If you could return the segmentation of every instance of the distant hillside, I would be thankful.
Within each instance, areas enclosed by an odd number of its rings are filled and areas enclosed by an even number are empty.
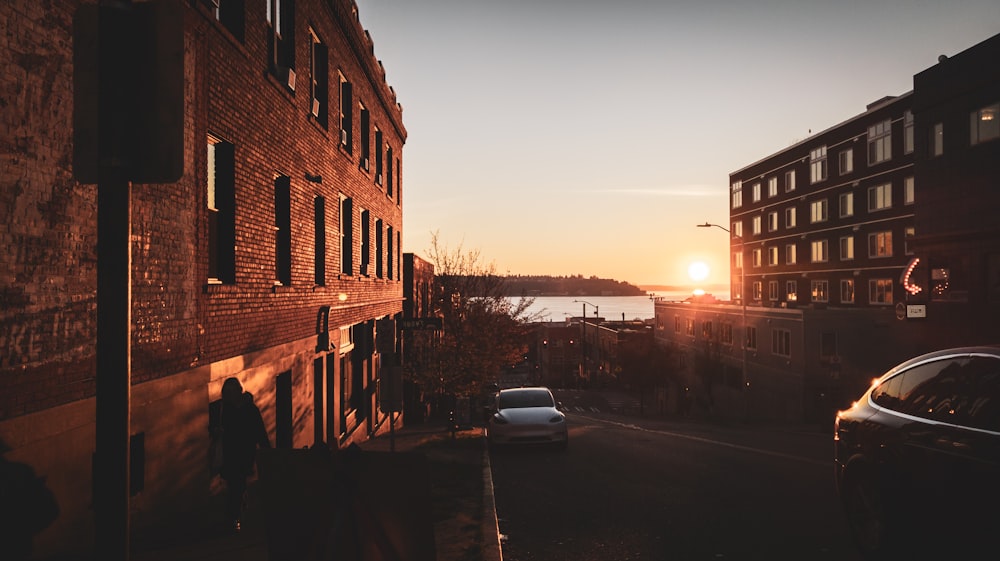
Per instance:
[[[530,296],[643,296],[647,294],[642,288],[623,281],[593,277],[587,278],[578,275],[567,277],[539,276],[511,276],[505,277],[508,296],[515,296],[525,295]]]

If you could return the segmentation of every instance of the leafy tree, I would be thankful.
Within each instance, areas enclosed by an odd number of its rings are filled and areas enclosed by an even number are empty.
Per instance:
[[[502,368],[521,361],[527,348],[528,322],[535,320],[527,312],[534,300],[523,296],[518,299],[506,297],[506,278],[497,274],[493,264],[483,264],[478,250],[466,251],[460,245],[453,249],[442,243],[435,231],[432,235],[428,259],[435,267],[436,307],[441,311],[443,327],[435,348],[437,369],[420,382],[428,390],[462,395],[477,394],[484,385],[498,380]]]

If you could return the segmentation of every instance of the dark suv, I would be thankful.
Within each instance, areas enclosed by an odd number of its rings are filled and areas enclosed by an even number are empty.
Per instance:
[[[855,542],[868,558],[953,558],[957,555],[991,554],[993,559],[1000,556],[1000,368],[1000,346],[949,349],[922,355],[900,364],[879,378],[851,408],[838,413],[834,433],[837,486]]]

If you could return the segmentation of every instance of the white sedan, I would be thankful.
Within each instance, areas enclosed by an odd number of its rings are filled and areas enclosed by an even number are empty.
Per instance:
[[[489,445],[506,444],[552,444],[564,449],[568,446],[568,432],[565,414],[561,412],[550,390],[544,387],[503,389],[496,395],[495,412],[489,420],[487,433]]]

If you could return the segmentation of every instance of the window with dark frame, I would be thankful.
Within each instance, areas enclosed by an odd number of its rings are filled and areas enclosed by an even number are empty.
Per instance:
[[[208,251],[208,283],[213,284],[235,284],[235,156],[234,145],[210,135],[207,142],[207,187]]]
[[[276,282],[285,286],[291,286],[291,222],[290,177],[281,175],[274,179],[274,203],[275,221],[274,225],[275,239],[275,274]]]
[[[314,283],[318,286],[324,286],[326,283],[326,233],[325,198],[321,196],[314,197]]]
[[[328,80],[328,47],[322,43],[314,30],[310,29],[310,35],[312,40],[311,51],[312,104],[311,113],[316,120],[324,129],[328,128],[329,85]]]
[[[245,39],[245,4],[244,0],[206,0],[215,17],[239,42],[243,43]]]
[[[341,74],[340,79],[340,141],[341,145],[349,154],[353,152],[353,126],[352,128],[353,115],[352,85]]]
[[[370,238],[371,234],[370,229],[370,212],[366,209],[360,210],[360,224],[361,232],[360,249],[361,253],[359,273],[364,276],[368,276],[369,272],[368,268],[370,263]]]
[[[371,141],[370,134],[370,111],[362,104],[360,104],[360,129],[361,139],[360,162],[360,167],[366,171],[370,170],[370,145]]]
[[[341,197],[340,202],[340,233],[341,265],[341,273],[349,275],[353,274],[353,202],[351,198],[347,197]]]
[[[266,12],[268,31],[268,51],[270,71],[290,90],[295,91],[295,63],[294,59],[295,49],[294,27],[295,19],[294,0],[267,0]]]

